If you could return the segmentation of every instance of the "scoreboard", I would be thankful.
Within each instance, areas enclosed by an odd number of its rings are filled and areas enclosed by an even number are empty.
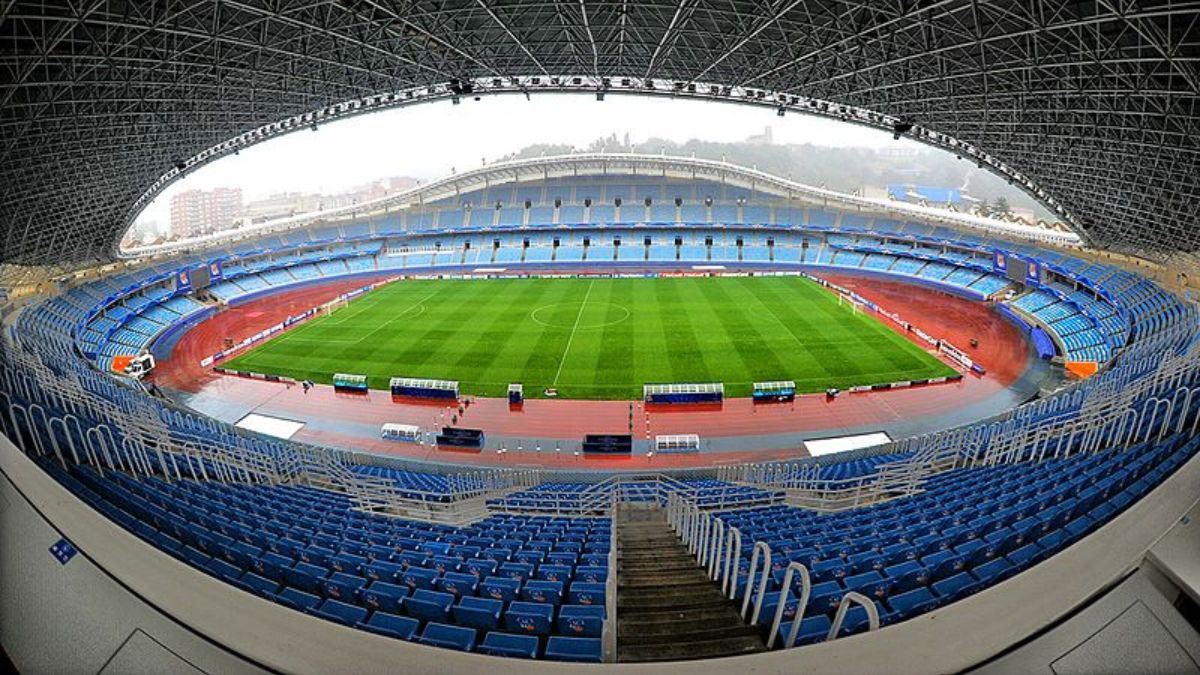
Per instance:
[[[179,270],[175,276],[176,291],[183,291],[200,290],[208,287],[216,280],[220,280],[223,275],[222,265],[218,260],[205,265]]]
[[[1041,287],[1044,280],[1044,270],[1042,262],[1002,251],[994,251],[993,270],[998,274],[1005,277],[1014,282],[1033,287]]]

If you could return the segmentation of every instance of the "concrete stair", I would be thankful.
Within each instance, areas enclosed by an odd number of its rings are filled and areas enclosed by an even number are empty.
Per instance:
[[[617,517],[618,556],[617,571],[618,662],[641,662],[701,659],[761,652],[766,649],[758,630],[742,622],[736,603],[723,595],[718,584],[710,580],[669,527],[663,509],[632,505],[620,505]]]

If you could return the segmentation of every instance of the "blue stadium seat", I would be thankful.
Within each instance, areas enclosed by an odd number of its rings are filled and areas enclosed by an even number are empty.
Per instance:
[[[452,608],[452,613],[455,623],[464,626],[484,630],[494,630],[499,626],[501,613],[505,604],[502,601],[490,598],[464,596]]]
[[[889,621],[900,621],[927,611],[938,605],[938,599],[926,588],[922,587],[889,597],[887,601],[892,610]]]
[[[354,626],[366,619],[368,610],[362,607],[331,599],[327,599],[319,607],[311,609],[310,614],[349,626]]]
[[[401,612],[403,598],[407,598],[411,590],[407,587],[381,581],[376,581],[366,588],[360,591],[359,595],[365,605],[377,611],[382,611],[392,613],[397,613]]]
[[[483,582],[479,585],[479,594],[505,602],[515,600],[518,596],[520,586],[520,582],[516,579],[494,576],[485,578]]]
[[[600,637],[605,617],[605,608],[600,606],[563,605],[560,609],[557,624],[558,632],[569,636],[590,637]]]
[[[351,601],[357,599],[359,591],[366,586],[367,579],[342,572],[336,572],[324,582],[324,588],[326,597],[334,599]]]
[[[304,562],[299,562],[292,568],[284,571],[284,581],[286,585],[313,594],[320,594],[323,590],[323,583],[328,574],[328,569]]]
[[[454,595],[425,589],[418,589],[410,596],[403,599],[402,604],[403,609],[408,615],[423,621],[445,621],[448,617],[450,608],[454,600]]]
[[[375,611],[366,622],[361,622],[356,625],[366,630],[391,637],[406,640],[412,640],[421,623],[416,619],[397,615],[382,611]]]
[[[475,645],[476,637],[475,631],[471,629],[434,622],[430,622],[426,625],[424,630],[417,640],[423,644],[442,647],[464,651],[471,651]]]
[[[825,640],[831,627],[830,618],[823,614],[807,617],[802,620],[796,638],[795,646],[810,644]],[[784,642],[792,629],[793,622],[781,622],[779,629],[779,645]]]
[[[492,655],[536,659],[539,647],[539,641],[537,637],[530,635],[517,635],[492,631],[487,633],[483,641],[479,646],[478,651]]]
[[[509,630],[529,634],[547,635],[551,632],[553,619],[554,607],[547,604],[518,601],[510,603],[504,615],[505,627]]]
[[[563,588],[563,583],[558,581],[546,581],[532,580],[527,582],[521,590],[521,596],[522,600],[530,602],[546,603],[556,605],[560,604],[562,600]]]
[[[238,585],[250,592],[267,597],[272,598],[278,590],[279,586],[276,581],[258,575],[252,572],[246,572],[242,576]]]
[[[575,581],[570,584],[567,599],[569,603],[579,605],[604,605],[606,589],[604,583],[596,583]]]
[[[318,596],[298,590],[294,588],[285,588],[277,597],[278,601],[294,609],[303,610],[313,609],[319,605],[321,601]]]
[[[479,578],[471,574],[455,572],[447,572],[438,581],[437,585],[441,591],[457,596],[470,595],[474,595],[479,584]]]
[[[557,636],[551,636],[548,641],[545,652],[545,658],[555,660],[577,662],[600,663],[602,659],[602,648],[600,639]]]

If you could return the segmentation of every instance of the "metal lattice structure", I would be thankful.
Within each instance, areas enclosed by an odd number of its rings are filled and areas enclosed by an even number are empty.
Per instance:
[[[330,2],[11,0],[0,7],[0,261],[33,264],[112,259],[122,232],[149,198],[188,170],[247,145],[339,117],[418,101],[499,91],[578,90],[724,98],[845,119],[906,133],[986,166],[1048,202],[1092,245],[1152,254],[1198,248],[1200,233],[1200,3],[1175,0],[1026,0],[946,0],[941,2],[806,0],[417,1],[339,0]]]

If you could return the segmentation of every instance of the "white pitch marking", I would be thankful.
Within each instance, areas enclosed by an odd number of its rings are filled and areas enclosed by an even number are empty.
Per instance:
[[[560,361],[560,364],[552,385],[556,386],[560,376],[572,343],[591,291],[596,280],[592,279],[586,292],[567,343]]]

